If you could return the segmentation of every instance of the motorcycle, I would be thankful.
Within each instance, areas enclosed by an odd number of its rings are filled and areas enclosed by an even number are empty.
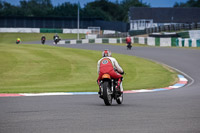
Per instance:
[[[112,105],[112,100],[115,99],[118,104],[122,104],[123,100],[123,93],[119,93],[121,92],[117,91],[117,87],[116,89],[118,82],[118,81],[114,79],[113,80],[109,74],[105,74],[102,76],[102,80],[100,82],[99,88],[100,86],[100,93],[99,91],[100,96],[99,97],[103,99],[105,104],[105,105],[110,106],[108,105]]]
[[[57,44],[59,44],[57,43],[61,40],[57,37],[55,37],[54,43]]]
[[[131,43],[128,43],[127,46],[127,50],[131,50],[132,46]]]
[[[20,40],[18,40],[17,39],[16,44],[19,44],[20,42]]]
[[[43,44],[45,44],[45,39],[42,39],[41,42]]]

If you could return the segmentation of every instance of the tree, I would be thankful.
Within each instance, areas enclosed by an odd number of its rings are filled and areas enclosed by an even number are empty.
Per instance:
[[[78,6],[77,4],[72,4],[68,2],[66,2],[62,4],[55,7],[54,7],[52,15],[55,16],[63,16],[72,17],[76,17],[77,16],[77,12]]]
[[[188,0],[188,1],[184,3],[182,2],[178,3],[177,1],[174,5],[174,7],[200,7],[200,0]]]
[[[1,2],[1,0],[0,1],[0,16],[24,16],[45,17],[49,17],[47,16],[55,17],[53,16],[62,17],[76,17],[77,15],[77,10],[78,6],[77,4],[73,4],[69,2],[66,2],[57,6],[53,6],[51,3],[51,0],[21,0],[19,6],[14,6],[7,2]],[[133,6],[138,7],[149,7],[149,5],[140,1],[141,0],[122,0],[120,3],[119,0],[116,0],[116,2],[111,2],[108,0],[95,0],[95,1],[87,3],[84,8],[80,8],[80,13],[81,17],[93,18],[96,17],[104,19],[102,20],[115,21],[123,21],[127,22],[128,20],[128,14],[129,8]]]
[[[20,15],[25,16],[47,16],[53,9],[53,7],[50,0],[33,0],[25,1],[27,0],[23,0],[21,1],[20,2],[20,6],[19,6],[21,13],[20,11]]]
[[[85,5],[85,7],[83,11],[84,16],[88,16],[99,17],[105,20],[118,20],[118,16],[120,13],[119,14],[120,7],[119,5],[108,1],[109,0],[97,0],[93,2],[91,2]]]
[[[122,0],[122,2],[120,2],[117,0],[116,1],[115,3],[111,2],[110,2],[107,0],[97,0],[93,2],[87,3],[84,9],[84,13],[82,13],[86,16],[89,16],[100,17],[104,19],[104,20],[115,21],[123,21],[127,22],[128,20],[128,14],[129,8],[133,6],[138,7],[149,7],[149,5],[138,0]]]
[[[16,14],[17,11],[18,13],[18,8],[15,6],[14,6],[7,2],[1,2],[0,7],[1,11],[0,9],[0,16],[12,16]]]
[[[123,8],[122,12],[123,16],[124,16],[122,20],[123,21],[127,22],[128,20],[128,12],[130,7],[149,7],[151,6],[146,3],[141,2],[143,1],[135,0],[122,0],[121,5],[122,10]]]

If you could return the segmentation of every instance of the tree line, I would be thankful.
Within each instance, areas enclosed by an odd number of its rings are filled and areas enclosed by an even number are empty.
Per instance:
[[[185,2],[179,2],[181,3],[176,2],[174,5],[174,7],[200,7],[200,0],[188,0],[188,1],[184,3]]]
[[[13,16],[44,17],[76,17],[77,15],[78,4],[76,3],[65,2],[59,5],[55,6],[52,5],[51,0],[21,0],[19,4],[20,5],[13,5],[5,1],[0,0],[0,16]],[[116,0],[115,2],[111,2],[108,0],[95,0],[95,1],[87,3],[82,9],[80,6],[80,16],[83,18],[99,18],[108,21],[119,21],[128,22],[128,12],[130,7],[150,7],[150,4],[145,3],[140,0],[120,0],[122,1]],[[200,0],[189,0],[185,3],[181,2],[180,3],[176,2],[173,7],[200,7]]]
[[[13,16],[44,17],[76,17],[77,15],[78,3],[75,3],[65,2],[56,6],[52,6],[51,0],[21,0],[19,4],[20,5],[13,5],[5,1],[0,0],[0,16]],[[128,20],[128,14],[129,8],[133,6],[138,7],[150,7],[150,5],[141,1],[142,0],[124,0],[120,1],[116,0],[115,2],[111,2],[108,0],[95,0],[95,1],[87,3],[82,9],[80,6],[80,16],[83,18],[99,18],[108,21],[122,21],[127,22]]]

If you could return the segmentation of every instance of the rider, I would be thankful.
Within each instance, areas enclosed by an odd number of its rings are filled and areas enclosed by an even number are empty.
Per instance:
[[[55,39],[59,39],[59,37],[57,33],[53,36],[53,40],[55,41]]]
[[[16,43],[17,44],[21,43],[21,39],[19,38],[17,38]]]
[[[53,36],[54,44],[57,44],[60,40],[60,39],[57,33]],[[57,43],[56,41],[57,39]]]
[[[46,39],[45,35],[42,35],[41,40],[42,44],[44,40],[44,44]]]
[[[119,90],[116,90],[120,92],[118,93],[121,94],[123,93],[122,80],[123,77],[122,76],[124,73],[123,69],[120,66],[115,58],[111,57],[111,51],[107,50],[105,50],[102,52],[102,56],[103,56],[98,62],[97,67],[97,71],[99,75],[98,79],[97,80],[98,85],[100,85],[100,81],[102,77],[102,75],[106,73],[110,75],[113,79],[118,79],[117,87],[115,87]]]
[[[126,38],[126,40],[127,46],[131,46],[131,38],[129,34]]]

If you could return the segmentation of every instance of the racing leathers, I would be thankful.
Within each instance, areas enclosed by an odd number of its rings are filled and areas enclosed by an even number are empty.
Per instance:
[[[131,46],[131,37],[129,35],[126,39],[127,46]]]
[[[102,79],[102,75],[106,73],[107,74],[108,74],[114,79],[118,79],[119,91],[122,92],[123,92],[122,81],[122,75],[120,74],[124,74],[124,72],[122,68],[120,66],[115,58],[111,57],[105,57],[101,58],[98,62],[97,67],[97,73],[99,74],[98,81],[97,79],[99,85],[99,81]]]

